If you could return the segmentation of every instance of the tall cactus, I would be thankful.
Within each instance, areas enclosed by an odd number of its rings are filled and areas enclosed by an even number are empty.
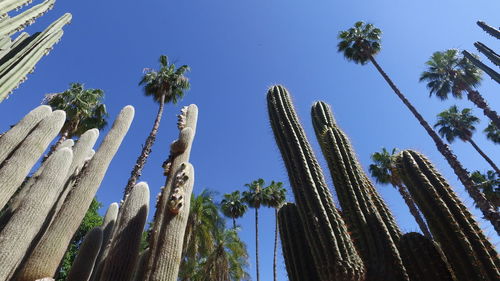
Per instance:
[[[149,205],[149,187],[144,181],[136,184],[127,197],[120,210],[119,216],[116,227],[113,234],[109,250],[106,259],[102,274],[98,280],[101,281],[114,281],[113,280],[128,281],[132,280],[135,269],[138,263],[141,239],[148,213]]]
[[[397,246],[401,233],[395,222],[393,217],[363,170],[347,137],[338,127],[329,106],[322,102],[316,102],[313,106],[311,112],[313,123],[317,138],[329,167],[338,198],[342,208],[344,218],[349,226],[355,243],[365,263],[367,270],[367,280],[390,280],[399,281],[408,279],[403,263],[398,251]]]
[[[23,30],[27,26],[33,23],[36,19],[44,14],[53,7],[55,0],[47,0],[37,5],[14,17],[10,18],[10,17],[0,21],[0,37],[9,36],[17,32]]]
[[[287,203],[279,209],[278,214],[279,230],[282,244],[283,254],[288,275],[289,281],[320,280],[314,264],[312,255],[308,245],[304,242],[306,239],[304,227],[304,223],[300,220],[300,216],[297,207],[292,203]]]
[[[134,114],[134,108],[131,106],[127,106],[120,112],[111,129],[88,165],[83,174],[68,195],[60,210],[55,217],[52,223],[24,264],[22,269],[17,277],[19,281],[30,281],[49,276],[53,276],[73,235],[78,228],[99,186],[112,159],[119,147],[131,124]]]
[[[456,275],[457,280],[500,280],[499,270],[500,266],[498,255],[491,244],[482,232],[473,217],[446,181],[423,155],[415,151],[405,150],[398,155],[397,164],[398,171],[403,181],[409,190],[426,219],[433,236],[440,245]]]
[[[183,241],[190,205],[190,200],[194,182],[194,169],[189,160],[192,144],[196,132],[196,128],[198,113],[198,109],[196,105],[192,105],[183,108],[178,120],[179,138],[170,145],[170,155],[164,164],[165,174],[167,177],[167,181],[158,198],[157,202],[153,228],[152,229],[149,243],[150,247],[150,252],[146,266],[144,280],[151,281],[176,281],[177,279],[181,258]]]
[[[463,52],[462,50],[463,55],[468,59],[477,67],[485,72],[489,76],[498,83],[500,83],[500,74],[483,63],[473,55],[468,52],[469,51],[464,50]]]
[[[43,171],[39,176],[34,184],[32,192],[27,195],[9,221],[0,233],[0,273],[0,280],[10,280],[13,276],[17,267],[28,252],[30,245],[44,223],[45,219],[62,188],[66,174],[73,157],[72,151],[67,147],[56,152],[47,160],[47,164]]]
[[[94,268],[90,280],[98,280],[96,276],[100,276],[105,260],[107,253],[107,249],[111,239],[114,227],[116,222],[119,209],[118,203],[112,203],[108,208],[104,217],[101,227],[103,231],[103,241],[97,258],[95,262]]]
[[[77,255],[72,265],[69,273],[66,281],[88,281],[91,275],[93,268],[94,264],[102,244],[103,236],[103,231],[100,227],[96,227],[89,231],[86,236],[80,247]]]
[[[487,47],[487,46],[480,42],[475,42],[474,45],[477,49],[480,52],[486,56],[491,62],[500,67],[500,55],[496,53],[491,49]]]
[[[496,28],[493,27],[487,24],[483,21],[477,21],[477,25],[483,29],[486,32],[492,36],[498,39],[500,39],[500,29]]]
[[[358,255],[351,240],[344,222],[334,205],[333,200],[320,167],[307,140],[305,133],[300,124],[287,91],[283,86],[272,86],[267,93],[268,112],[275,138],[285,163],[299,213],[306,233],[307,245],[311,250],[313,258],[320,280],[324,281],[337,280],[364,280],[365,273],[362,260]]]

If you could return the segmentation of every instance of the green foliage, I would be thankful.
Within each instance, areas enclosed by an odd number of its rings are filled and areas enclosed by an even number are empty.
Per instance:
[[[261,205],[265,205],[266,204],[268,199],[266,193],[264,193],[264,185],[265,183],[263,179],[258,179],[249,184],[245,184],[246,187],[248,187],[248,191],[244,191],[243,194],[243,200],[247,203],[249,207],[254,208],[260,208]]]
[[[474,124],[479,123],[479,118],[478,118],[471,114],[472,109],[468,108],[464,108],[461,112],[455,104],[448,109],[438,114],[437,117],[438,120],[434,126],[434,128],[439,128],[437,132],[451,144],[457,137],[465,142],[470,140],[475,129]]]
[[[71,269],[74,260],[77,254],[81,243],[82,243],[85,236],[91,229],[102,224],[103,218],[99,215],[98,211],[103,205],[95,198],[94,198],[83,220],[73,238],[65,254],[58,273],[57,281],[65,281]]]
[[[276,182],[272,181],[270,185],[266,187],[263,191],[265,194],[264,198],[267,200],[264,203],[265,206],[273,208],[279,208],[285,203],[286,199],[286,190],[283,186],[283,182]]]
[[[428,69],[422,73],[419,80],[427,82],[427,87],[430,91],[429,96],[435,95],[442,100],[446,100],[450,93],[456,98],[462,98],[463,92],[475,87],[477,87],[482,79],[481,75],[482,73],[471,61],[461,55],[457,49],[451,49],[441,52],[435,52],[426,63]]]
[[[355,26],[339,33],[338,37],[341,41],[337,44],[338,52],[343,52],[344,56],[347,60],[355,62],[357,64],[365,64],[375,55],[381,50],[381,37],[382,31],[374,26],[373,24],[367,24],[361,21],[357,21],[354,25]]]
[[[471,178],[478,188],[481,189],[485,196],[497,209],[500,208],[500,178],[498,174],[491,170],[488,170],[485,175],[479,171],[476,171],[471,174]]]
[[[248,206],[244,204],[243,200],[239,191],[235,191],[224,195],[224,199],[220,203],[222,213],[225,216],[233,219],[233,228],[236,228],[235,219],[242,217],[246,213]]]
[[[369,165],[369,171],[371,175],[376,181],[377,183],[386,184],[390,184],[396,187],[402,182],[394,171],[394,157],[398,150],[397,148],[393,148],[390,153],[384,146],[381,152],[372,153],[371,158],[374,163]]]
[[[492,123],[494,122],[490,122],[486,129],[483,131],[486,133],[486,137],[490,140],[496,144],[500,144],[500,129],[495,126],[496,125]]]

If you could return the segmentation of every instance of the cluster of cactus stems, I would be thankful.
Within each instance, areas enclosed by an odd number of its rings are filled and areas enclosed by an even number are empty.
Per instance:
[[[443,178],[422,155],[407,150],[401,153],[397,170],[427,220],[434,240],[417,233],[402,234],[388,208],[362,168],[346,135],[340,130],[333,117],[330,107],[322,102],[315,103],[311,110],[314,129],[329,168],[342,211],[336,209],[320,168],[299,122],[287,90],[281,86],[272,86],[268,92],[268,108],[272,128],[288,173],[296,204],[286,204],[279,212],[279,223],[285,261],[290,280],[309,280],[302,276],[318,276],[313,280],[402,280],[421,281],[448,280],[452,281],[479,280],[499,280],[498,270],[500,265],[498,255],[471,215]]]
[[[0,103],[16,88],[25,80],[27,75],[34,70],[36,64],[44,55],[48,54],[51,49],[61,38],[63,34],[62,28],[71,21],[71,14],[67,13],[55,21],[43,31],[30,35],[24,32],[12,40],[10,36],[22,30],[48,11],[53,7],[55,0],[47,0],[39,4],[27,9],[23,12],[13,17],[9,17],[8,14],[11,10],[18,9],[32,1],[25,1],[7,0],[0,2]]]

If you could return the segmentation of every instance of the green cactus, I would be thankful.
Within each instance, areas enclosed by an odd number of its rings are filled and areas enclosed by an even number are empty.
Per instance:
[[[330,107],[322,102],[316,102],[313,106],[311,112],[314,127],[318,141],[328,164],[336,191],[343,213],[343,217],[348,225],[358,250],[359,250],[367,269],[367,280],[409,280],[397,248],[397,243],[401,237],[401,233],[388,209],[373,185],[364,172],[347,137],[343,131],[339,129],[333,117]]]
[[[183,240],[190,206],[190,200],[194,182],[194,167],[188,162],[192,144],[196,131],[198,109],[196,105],[192,105],[183,108],[178,120],[179,138],[170,145],[170,155],[164,164],[165,174],[167,177],[167,181],[158,198],[157,202],[155,215],[149,243],[151,249],[148,260],[146,264],[144,280],[153,281],[176,281],[181,260]]]
[[[112,203],[108,208],[104,217],[103,222],[101,228],[103,231],[103,240],[102,245],[95,263],[91,278],[88,280],[98,280],[96,276],[100,276],[106,257],[108,250],[108,246],[110,242],[114,227],[117,219],[119,208],[118,203]]]
[[[21,184],[31,169],[55,136],[58,134],[65,120],[65,113],[62,111],[54,111],[40,122],[36,128],[32,131],[12,154],[0,167],[0,209],[4,208],[6,204]]]
[[[476,47],[478,51],[482,53],[493,63],[498,66],[500,66],[500,55],[496,54],[493,50],[487,47],[487,46],[480,42],[475,42],[474,45]]]
[[[103,236],[103,232],[100,227],[96,227],[87,233],[87,234],[79,249],[78,253],[71,267],[71,269],[66,280],[69,281],[88,281],[93,269],[94,264],[102,244]]]
[[[19,273],[16,280],[21,281],[30,281],[49,276],[53,276],[60,262],[64,255],[65,251],[85,214],[96,192],[113,157],[117,151],[132,122],[134,111],[133,106],[127,106],[120,112],[111,129],[101,144],[98,150],[89,163],[83,174],[75,184],[65,201],[60,210],[56,215],[52,223],[47,230],[24,264],[22,269]]]
[[[483,21],[477,21],[477,25],[483,29],[486,32],[492,36],[498,39],[500,39],[500,30],[497,28],[495,28],[487,24]]]
[[[475,66],[482,70],[489,76],[498,83],[500,83],[500,74],[483,63],[475,56],[469,53],[469,52],[465,50],[461,52],[465,57],[471,61]]]
[[[8,15],[6,14],[11,11],[16,10],[16,11],[32,2],[32,0],[5,0],[0,2],[0,18],[3,18]]]
[[[27,26],[33,23],[35,19],[45,14],[48,10],[52,9],[55,2],[55,0],[47,0],[42,3],[37,5],[14,17],[10,18],[10,17],[0,21],[0,37],[6,37],[11,35],[22,30]]]
[[[296,203],[306,234],[307,245],[311,250],[313,258],[320,280],[324,281],[337,280],[364,280],[365,273],[362,260],[358,255],[349,235],[345,224],[334,205],[333,200],[320,167],[309,144],[295,112],[287,90],[281,86],[274,86],[269,89],[267,96],[268,110],[272,127],[277,144],[280,150],[288,172]]]
[[[292,281],[315,280],[320,280],[314,264],[312,255],[308,245],[304,242],[306,239],[305,232],[303,227],[304,225],[300,219],[299,213],[297,207],[292,203],[287,203],[279,209],[278,214],[279,230],[282,244],[282,248],[289,280]]]
[[[26,195],[21,204],[0,233],[0,273],[0,280],[18,280],[12,279],[17,267],[25,256],[29,254],[29,249],[33,239],[34,239],[45,221],[46,217],[62,188],[66,174],[73,157],[72,151],[67,147],[56,152],[47,161],[46,166],[35,182],[32,191]]]
[[[415,151],[405,150],[398,155],[397,162],[397,170],[406,186],[425,217],[435,240],[439,243],[446,257],[458,280],[500,280],[499,270],[500,266],[498,255],[491,244],[482,232],[471,214],[463,204],[447,182],[423,155]]]
[[[143,281],[147,262],[149,257],[149,252],[150,252],[149,248],[145,250],[140,254],[140,256],[139,261],[137,265],[134,274],[134,278],[131,280],[138,281]]]
[[[411,281],[455,281],[457,280],[446,258],[437,244],[428,238],[418,233],[411,232],[402,236],[399,242],[399,249],[409,276]]]

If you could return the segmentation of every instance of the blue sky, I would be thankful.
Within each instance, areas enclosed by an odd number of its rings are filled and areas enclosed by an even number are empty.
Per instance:
[[[90,88],[102,88],[106,94],[105,100],[112,121],[123,106],[130,104],[136,108],[136,117],[97,194],[105,206],[120,199],[130,172],[153,122],[157,109],[152,99],[144,97],[138,83],[145,67],[157,68],[159,54],[165,54],[178,64],[190,64],[191,89],[178,105],[167,105],[158,137],[141,179],[149,183],[152,195],[157,194],[164,181],[161,164],[168,155],[169,143],[177,137],[175,116],[183,105],[196,103],[200,110],[198,128],[191,159],[196,171],[195,193],[208,187],[222,194],[233,191],[258,178],[283,182],[289,186],[286,172],[269,125],[265,100],[266,88],[277,83],[285,85],[292,93],[297,111],[319,160],[327,170],[315,139],[309,115],[310,107],[315,100],[322,100],[331,104],[337,121],[349,136],[364,167],[370,164],[369,155],[383,147],[419,150],[428,156],[452,184],[457,192],[470,207],[472,202],[429,137],[390,89],[372,65],[361,66],[348,62],[336,51],[337,33],[360,19],[373,23],[383,31],[382,52],[376,57],[380,64],[428,121],[433,124],[436,114],[454,104],[464,107],[474,107],[468,100],[450,100],[443,102],[429,96],[424,84],[418,83],[419,74],[425,69],[424,63],[434,51],[456,48],[474,51],[473,42],[480,41],[499,51],[500,44],[475,25],[476,20],[483,20],[498,27],[500,3],[494,0],[470,1],[461,0],[423,1],[380,0],[376,1],[317,1],[311,2],[286,0],[222,1],[174,1],[160,0],[138,1],[87,1],[58,1],[53,10],[41,18],[27,30],[31,32],[40,30],[65,12],[73,13],[73,23],[66,27],[62,41],[41,61],[25,83],[0,105],[0,131],[4,131],[42,101],[44,94],[64,91],[70,82],[81,82]],[[262,209],[261,214],[261,280],[272,280],[272,256],[274,221],[272,210]],[[379,186],[380,192],[392,210],[403,231],[417,231],[417,226],[397,192],[390,187]],[[470,170],[487,170],[488,164],[467,144],[458,141],[451,146],[462,163]],[[241,236],[247,244],[251,259],[249,271],[254,277],[254,212],[249,212],[239,222],[243,229]],[[488,122],[475,107],[473,113],[482,119],[474,138],[480,147],[496,162],[500,159],[498,147],[487,141],[481,132]],[[486,77],[479,90],[495,110],[500,111],[499,86]],[[481,222],[485,231],[497,245],[500,241],[488,223]],[[279,263],[279,280],[287,280],[281,256]]]

